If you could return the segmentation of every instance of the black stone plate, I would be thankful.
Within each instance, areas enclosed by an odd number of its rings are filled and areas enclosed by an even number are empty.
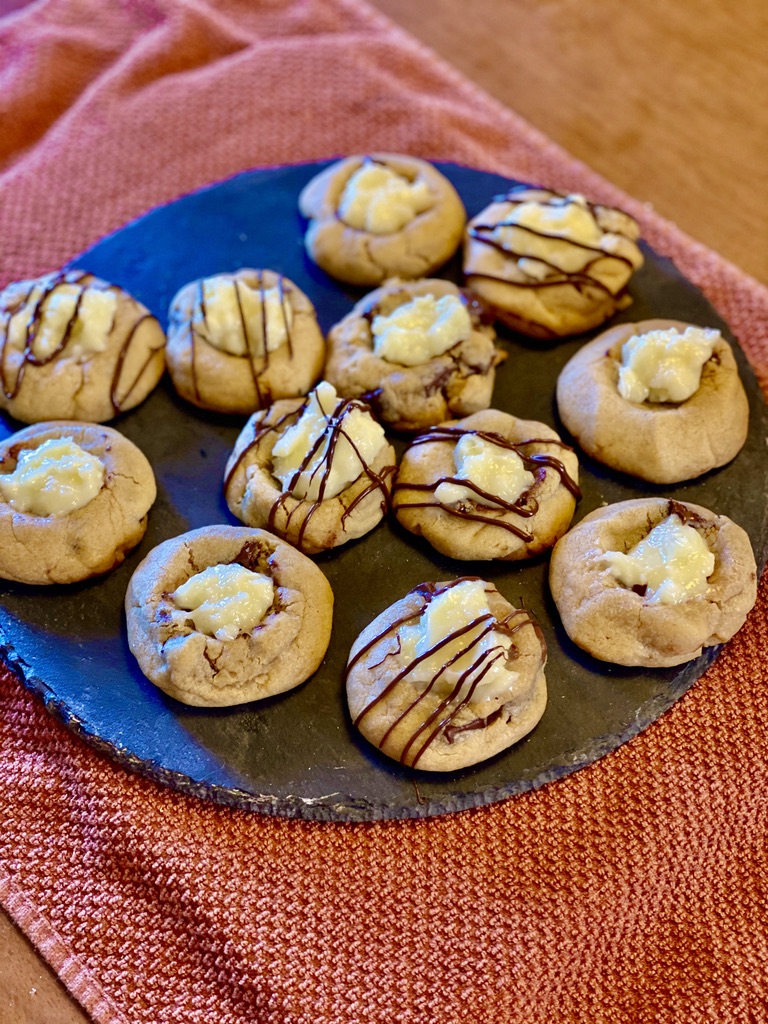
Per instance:
[[[595,761],[647,727],[688,689],[715,656],[715,650],[679,669],[642,671],[597,662],[575,648],[562,631],[546,585],[547,559],[521,565],[453,562],[393,524],[382,524],[368,537],[317,559],[336,595],[334,631],[327,658],[312,680],[289,694],[229,710],[193,710],[165,696],[141,675],[127,647],[122,604],[128,579],[142,557],[158,542],[190,529],[215,523],[234,523],[220,494],[224,463],[244,420],[199,412],[176,398],[167,379],[141,407],[118,418],[116,426],[146,452],[157,474],[159,493],[144,541],[123,566],[105,578],[69,587],[2,586],[0,621],[6,660],[60,721],[121,764],[185,792],[224,803],[282,816],[340,820],[420,817],[490,803],[539,786]],[[539,618],[548,643],[548,706],[540,725],[516,747],[473,769],[446,775],[405,769],[383,757],[352,729],[343,700],[343,668],[353,639],[374,616],[419,583],[470,574],[486,576],[514,603],[524,602]],[[174,291],[191,279],[245,266],[275,268],[296,282],[315,302],[324,331],[343,316],[361,293],[336,284],[305,259],[296,202],[299,191],[321,164],[249,171],[153,211],[96,244],[72,263],[125,287],[164,321]],[[767,419],[761,393],[740,349],[736,351],[751,404],[751,430],[747,445],[732,464],[697,481],[665,490],[614,474],[585,458],[577,520],[603,502],[663,493],[698,503],[738,520],[750,533],[761,568],[766,559]],[[557,425],[552,399],[557,374],[584,338],[541,349],[512,334],[501,334],[510,357],[499,369],[493,404],[522,417]],[[647,262],[632,285],[634,303],[624,318],[672,317],[729,331],[705,299],[667,260],[647,251]],[[460,191],[471,216],[510,184],[504,178],[453,165],[440,165]],[[3,438],[21,425],[0,419]],[[444,271],[455,278],[456,263]]]

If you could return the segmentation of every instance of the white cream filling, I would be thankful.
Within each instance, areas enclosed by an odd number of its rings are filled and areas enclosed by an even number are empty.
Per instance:
[[[493,229],[490,237],[517,255],[520,268],[533,279],[542,280],[552,273],[551,265],[565,273],[576,273],[595,257],[589,249],[600,249],[611,255],[621,248],[623,240],[618,236],[601,229],[583,196],[574,194],[564,197],[555,197],[545,202],[526,200],[514,206],[502,222]],[[581,246],[589,246],[585,251]]]
[[[114,324],[118,298],[112,290],[83,287],[74,283],[58,284],[42,303],[39,321],[32,338],[31,352],[34,359],[44,362],[60,347],[69,324],[75,318],[67,338],[66,357],[80,360],[105,350]],[[8,330],[9,343],[15,348],[24,349],[27,340],[28,330],[36,305],[45,290],[39,283],[32,291],[24,304],[12,317]]]
[[[176,607],[189,613],[196,630],[223,641],[233,639],[242,633],[249,633],[262,622],[274,599],[274,584],[269,576],[250,570],[240,564],[219,564],[207,568],[193,576],[170,594]]]
[[[406,678],[423,690],[432,684],[429,691],[442,696],[451,694],[464,676],[455,698],[462,699],[471,692],[471,701],[482,701],[505,696],[520,674],[506,667],[512,639],[491,628],[495,620],[490,612],[483,580],[464,581],[446,589],[427,604],[418,622],[398,629],[401,656],[407,662],[413,662],[422,655],[427,655],[410,669]],[[483,617],[482,621],[466,632],[435,650],[438,644],[453,633]]]
[[[678,515],[672,514],[651,530],[649,534],[627,553],[608,551],[605,556],[612,575],[625,587],[647,586],[644,601],[654,604],[677,604],[690,598],[705,594],[708,589],[708,578],[714,571],[715,557],[698,531],[682,522]]]
[[[501,503],[480,495],[469,487],[452,483],[440,483],[434,492],[437,501],[445,505],[453,505],[463,502],[472,501],[489,507],[504,508],[503,502],[512,504],[535,483],[535,475],[525,469],[523,461],[516,452],[501,447],[475,434],[464,434],[454,448],[453,455],[457,478],[468,480],[486,493],[501,499]]]
[[[455,295],[445,295],[438,299],[429,294],[417,297],[398,307],[389,315],[378,315],[374,317],[371,326],[375,354],[389,362],[407,366],[419,365],[445,352],[458,343],[469,338],[472,330],[471,318],[465,304]]]
[[[105,476],[105,467],[101,460],[84,450],[69,437],[49,439],[35,449],[25,449],[20,452],[16,467],[11,474],[0,474],[0,494],[16,511],[42,517],[66,515],[88,504],[101,490]]]
[[[337,211],[342,221],[354,228],[376,234],[386,234],[399,231],[417,215],[431,207],[434,201],[428,186],[422,181],[411,182],[403,176],[383,165],[367,162],[350,176],[342,192]]]
[[[306,406],[298,420],[279,437],[272,450],[272,473],[295,498],[317,501],[322,487],[322,500],[334,497],[356,480],[375,459],[386,444],[384,430],[368,412],[355,406],[348,408],[338,420],[335,414],[342,404],[332,384],[322,380],[308,396]],[[334,447],[329,452],[329,446],[335,437]]]
[[[675,328],[653,331],[632,337],[622,345],[618,384],[619,394],[626,400],[634,402],[682,402],[693,396],[699,388],[703,366],[711,356],[715,345],[721,336],[717,330],[689,327],[682,333]]]
[[[235,356],[249,355],[249,348],[243,324],[244,319],[250,340],[250,352],[258,356],[274,351],[288,342],[293,320],[293,311],[287,296],[278,286],[263,289],[252,288],[245,282],[222,274],[203,280],[206,339],[214,348]]]

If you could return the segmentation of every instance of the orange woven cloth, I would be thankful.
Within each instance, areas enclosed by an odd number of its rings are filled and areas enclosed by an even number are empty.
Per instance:
[[[352,825],[281,820],[228,809],[169,791],[113,765],[60,727],[9,673],[0,674],[0,900],[96,1021],[201,1024],[449,1024],[453,1022],[636,1024],[766,1021],[768,832],[768,692],[764,657],[768,612],[765,587],[747,624],[704,677],[662,719],[613,754],[562,781],[501,804],[442,818]],[[154,205],[242,169],[380,148],[460,162],[617,201],[641,219],[644,236],[704,290],[738,335],[764,383],[768,380],[768,292],[573,160],[361,3],[350,0],[143,0],[88,5],[79,0],[41,0],[0,22],[0,282],[55,268],[96,239]]]

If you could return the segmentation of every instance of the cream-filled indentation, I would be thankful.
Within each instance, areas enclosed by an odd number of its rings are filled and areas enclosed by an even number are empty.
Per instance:
[[[683,522],[677,514],[672,514],[653,528],[647,536],[626,553],[615,551],[606,552],[605,558],[612,575],[625,587],[645,587],[644,600],[649,603],[675,604],[706,593],[708,589],[708,578],[714,572],[715,557],[698,531]]]
[[[567,274],[579,273],[595,258],[595,249],[610,255],[616,254],[626,242],[623,238],[601,228],[592,209],[582,195],[551,196],[544,201],[526,200],[512,206],[502,221],[489,233],[492,239],[517,256],[520,269],[534,280],[543,280],[553,272],[553,268]]]
[[[299,499],[314,501],[333,498],[356,480],[370,466],[386,444],[384,431],[367,410],[354,403],[338,399],[334,386],[323,380],[308,396],[302,413],[296,422],[279,437],[272,449],[272,473],[281,483],[284,491]]]
[[[263,621],[274,600],[274,584],[269,576],[250,570],[240,564],[219,564],[207,568],[193,576],[173,592],[171,597],[176,607],[188,613],[197,631],[221,640],[231,640],[243,633],[248,634]]]
[[[416,216],[433,206],[434,199],[426,183],[422,181],[412,182],[387,166],[371,162],[365,162],[349,178],[344,188],[339,202],[338,213],[343,222],[354,228],[377,234],[387,234],[400,230]]]
[[[0,493],[14,510],[42,517],[66,515],[87,505],[99,492],[103,486],[106,470],[102,461],[76,444],[71,437],[51,438],[37,447],[20,451],[14,472],[0,475]]]
[[[520,675],[507,667],[512,640],[496,629],[497,621],[490,610],[483,580],[467,580],[447,588],[429,601],[416,624],[398,629],[401,659],[414,664],[405,678],[422,690],[427,689],[442,696],[450,694],[456,699],[468,698],[474,701],[483,701],[504,696]]]
[[[215,348],[235,356],[260,356],[276,350],[288,342],[293,321],[293,310],[284,289],[277,285],[265,288],[253,288],[244,281],[223,275],[219,275],[203,280],[204,327],[206,340]]]
[[[464,479],[475,485],[476,489],[452,482],[440,483],[435,491],[435,497],[441,504],[450,505],[470,501],[491,507],[502,508],[517,501],[535,482],[535,476],[525,468],[524,462],[516,452],[499,446],[484,438],[471,433],[462,435],[454,449],[453,455],[457,479]]]
[[[389,362],[407,366],[422,364],[443,353],[470,336],[472,329],[471,319],[465,304],[455,295],[445,295],[437,299],[431,294],[419,296],[397,307],[391,314],[374,316],[371,326],[375,354]]]
[[[114,325],[118,299],[113,291],[64,282],[49,290],[47,284],[38,283],[32,290],[24,303],[13,316],[8,326],[8,343],[13,348],[23,350],[28,343],[33,360],[43,363],[51,359],[58,350],[65,348],[68,358],[81,360],[105,350]]]
[[[682,402],[693,396],[700,386],[703,366],[711,358],[714,347],[721,336],[717,330],[689,327],[682,332],[675,328],[656,330],[631,337],[622,346],[618,382],[618,393],[629,402]]]

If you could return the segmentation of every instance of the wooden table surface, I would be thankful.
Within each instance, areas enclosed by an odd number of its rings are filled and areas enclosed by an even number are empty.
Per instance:
[[[624,190],[647,203],[685,231],[768,285],[768,4],[763,0],[742,0],[737,15],[720,0],[639,0],[631,5],[618,0],[536,0],[473,0],[432,0],[427,4],[414,4],[412,0],[374,0],[380,10],[414,34],[487,91]],[[89,1020],[9,919],[0,910],[0,1024],[83,1024]],[[24,4],[27,0],[0,0],[0,15]]]

